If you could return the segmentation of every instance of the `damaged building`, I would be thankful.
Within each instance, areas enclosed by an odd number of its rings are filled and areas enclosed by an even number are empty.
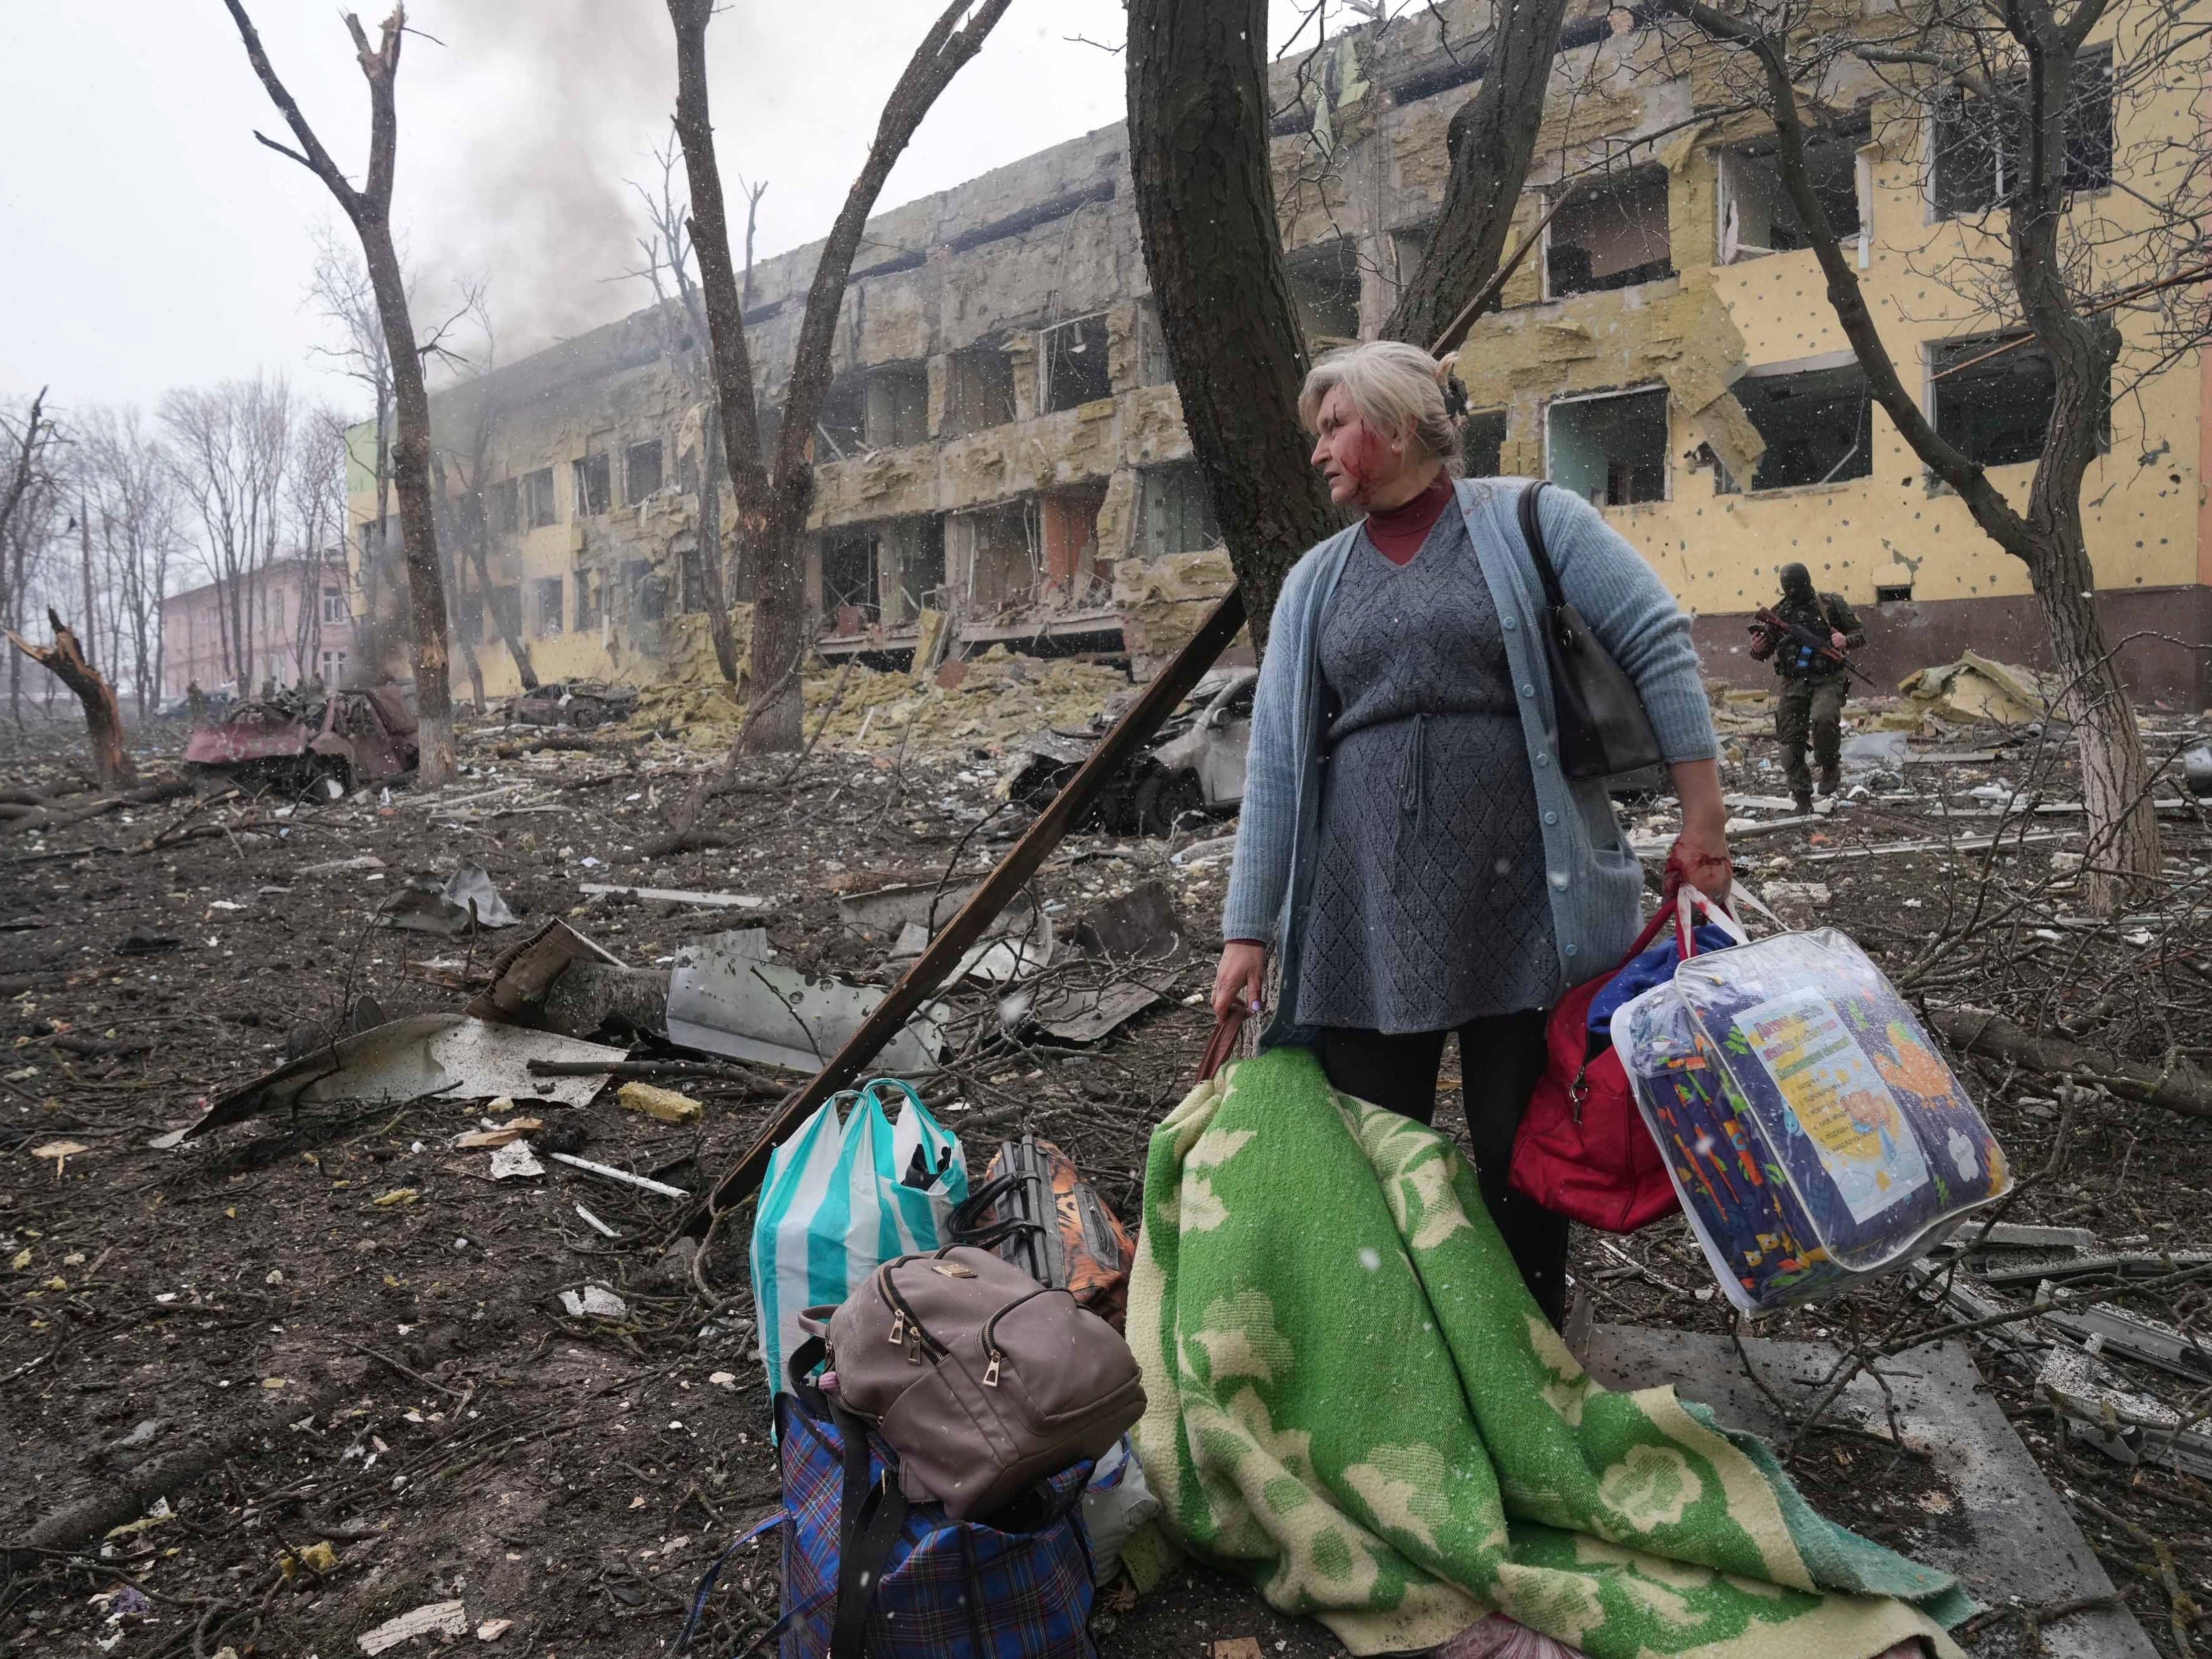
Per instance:
[[[1543,476],[1596,503],[1692,611],[1710,673],[1755,683],[1741,625],[1791,559],[1869,614],[1877,678],[1974,650],[2035,661],[2042,631],[2023,567],[1990,544],[1873,404],[1777,173],[1771,127],[1723,94],[1714,49],[1666,44],[1654,11],[1617,9],[1570,16],[1519,225],[1540,240],[1466,344],[1469,471]],[[841,314],[836,379],[815,438],[820,474],[805,556],[822,653],[884,664],[994,646],[1153,665],[1188,635],[1229,574],[1146,284],[1124,130],[1112,126],[872,219]],[[501,632],[518,636],[540,678],[711,679],[696,501],[701,412],[670,357],[666,319],[645,311],[436,397],[439,441],[483,504],[455,517],[485,537],[486,560],[459,559],[451,610],[493,696],[517,684]],[[1273,70],[1275,181],[1297,316],[1313,346],[1376,336],[1433,229],[1449,176],[1445,126],[1480,82],[1486,8],[1457,3],[1353,30]],[[2024,494],[2052,396],[2050,367],[2033,345],[1990,356],[2002,331],[1926,273],[1954,253],[1985,253],[1995,162],[1967,155],[1860,67],[1838,70],[1812,151],[1817,185],[1897,362],[1917,368],[1937,429],[1988,465],[2008,495]],[[2207,380],[2194,354],[2113,404],[2109,441],[2083,486],[2085,526],[2115,633],[2212,638],[2212,526],[2200,483]],[[765,422],[776,422],[818,244],[757,266],[746,318]],[[2127,148],[2110,95],[2085,103],[2078,195],[2125,219],[2112,169]],[[397,564],[377,536],[375,478],[357,467],[350,494],[367,612],[396,617]],[[2128,670],[2145,694],[2212,699],[2203,655],[2149,639],[2129,647]]]

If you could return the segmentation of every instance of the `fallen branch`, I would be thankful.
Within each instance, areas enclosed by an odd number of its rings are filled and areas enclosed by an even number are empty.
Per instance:
[[[118,794],[109,796],[74,810],[58,811],[52,807],[0,804],[0,823],[15,829],[53,830],[83,823],[128,807],[155,805],[191,793],[191,786],[180,777],[169,777]]]
[[[2157,1105],[2185,1115],[2212,1118],[2212,1079],[2188,1066],[2163,1067],[2118,1059],[2059,1038],[2038,1036],[1991,1012],[1969,1007],[1931,1007],[1927,1012],[1929,1026],[1958,1048],[2014,1064],[2029,1072],[2069,1078],[2077,1083],[2100,1085],[2119,1098]]]

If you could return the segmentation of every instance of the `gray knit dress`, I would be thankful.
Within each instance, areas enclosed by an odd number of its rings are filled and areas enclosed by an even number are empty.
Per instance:
[[[1331,714],[1324,744],[1319,832],[1297,1006],[1300,1024],[1376,1030],[1389,1034],[1447,1030],[1476,1018],[1540,1007],[1552,989],[1558,965],[1534,781],[1497,611],[1461,514],[1448,506],[1412,562],[1393,565],[1362,530],[1321,625],[1317,655]]]

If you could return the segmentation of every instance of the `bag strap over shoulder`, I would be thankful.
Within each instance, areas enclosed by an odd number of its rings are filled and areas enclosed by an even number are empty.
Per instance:
[[[1539,513],[1540,496],[1547,483],[1540,478],[1521,492],[1517,506],[1520,529],[1543,588],[1547,605],[1555,610],[1565,605],[1563,590],[1549,556]]]

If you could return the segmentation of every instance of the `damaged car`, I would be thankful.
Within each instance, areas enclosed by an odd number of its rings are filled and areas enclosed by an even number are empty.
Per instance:
[[[195,729],[183,756],[185,775],[198,787],[237,784],[303,792],[325,779],[344,791],[390,781],[415,770],[419,763],[418,725],[404,687],[387,686],[313,695],[289,695],[237,703],[220,720]]]
[[[638,706],[639,694],[635,688],[590,680],[547,682],[510,700],[507,714],[510,724],[565,726],[588,731],[607,721],[626,720]]]
[[[1233,813],[1243,800],[1258,670],[1243,667],[1215,670],[1201,679],[1155,738],[1114,778],[1076,827],[1110,834],[1167,835],[1181,823]],[[1040,811],[1072,778],[1112,723],[1103,713],[1085,732],[1047,729],[1018,744],[1007,795],[1016,805]]]

